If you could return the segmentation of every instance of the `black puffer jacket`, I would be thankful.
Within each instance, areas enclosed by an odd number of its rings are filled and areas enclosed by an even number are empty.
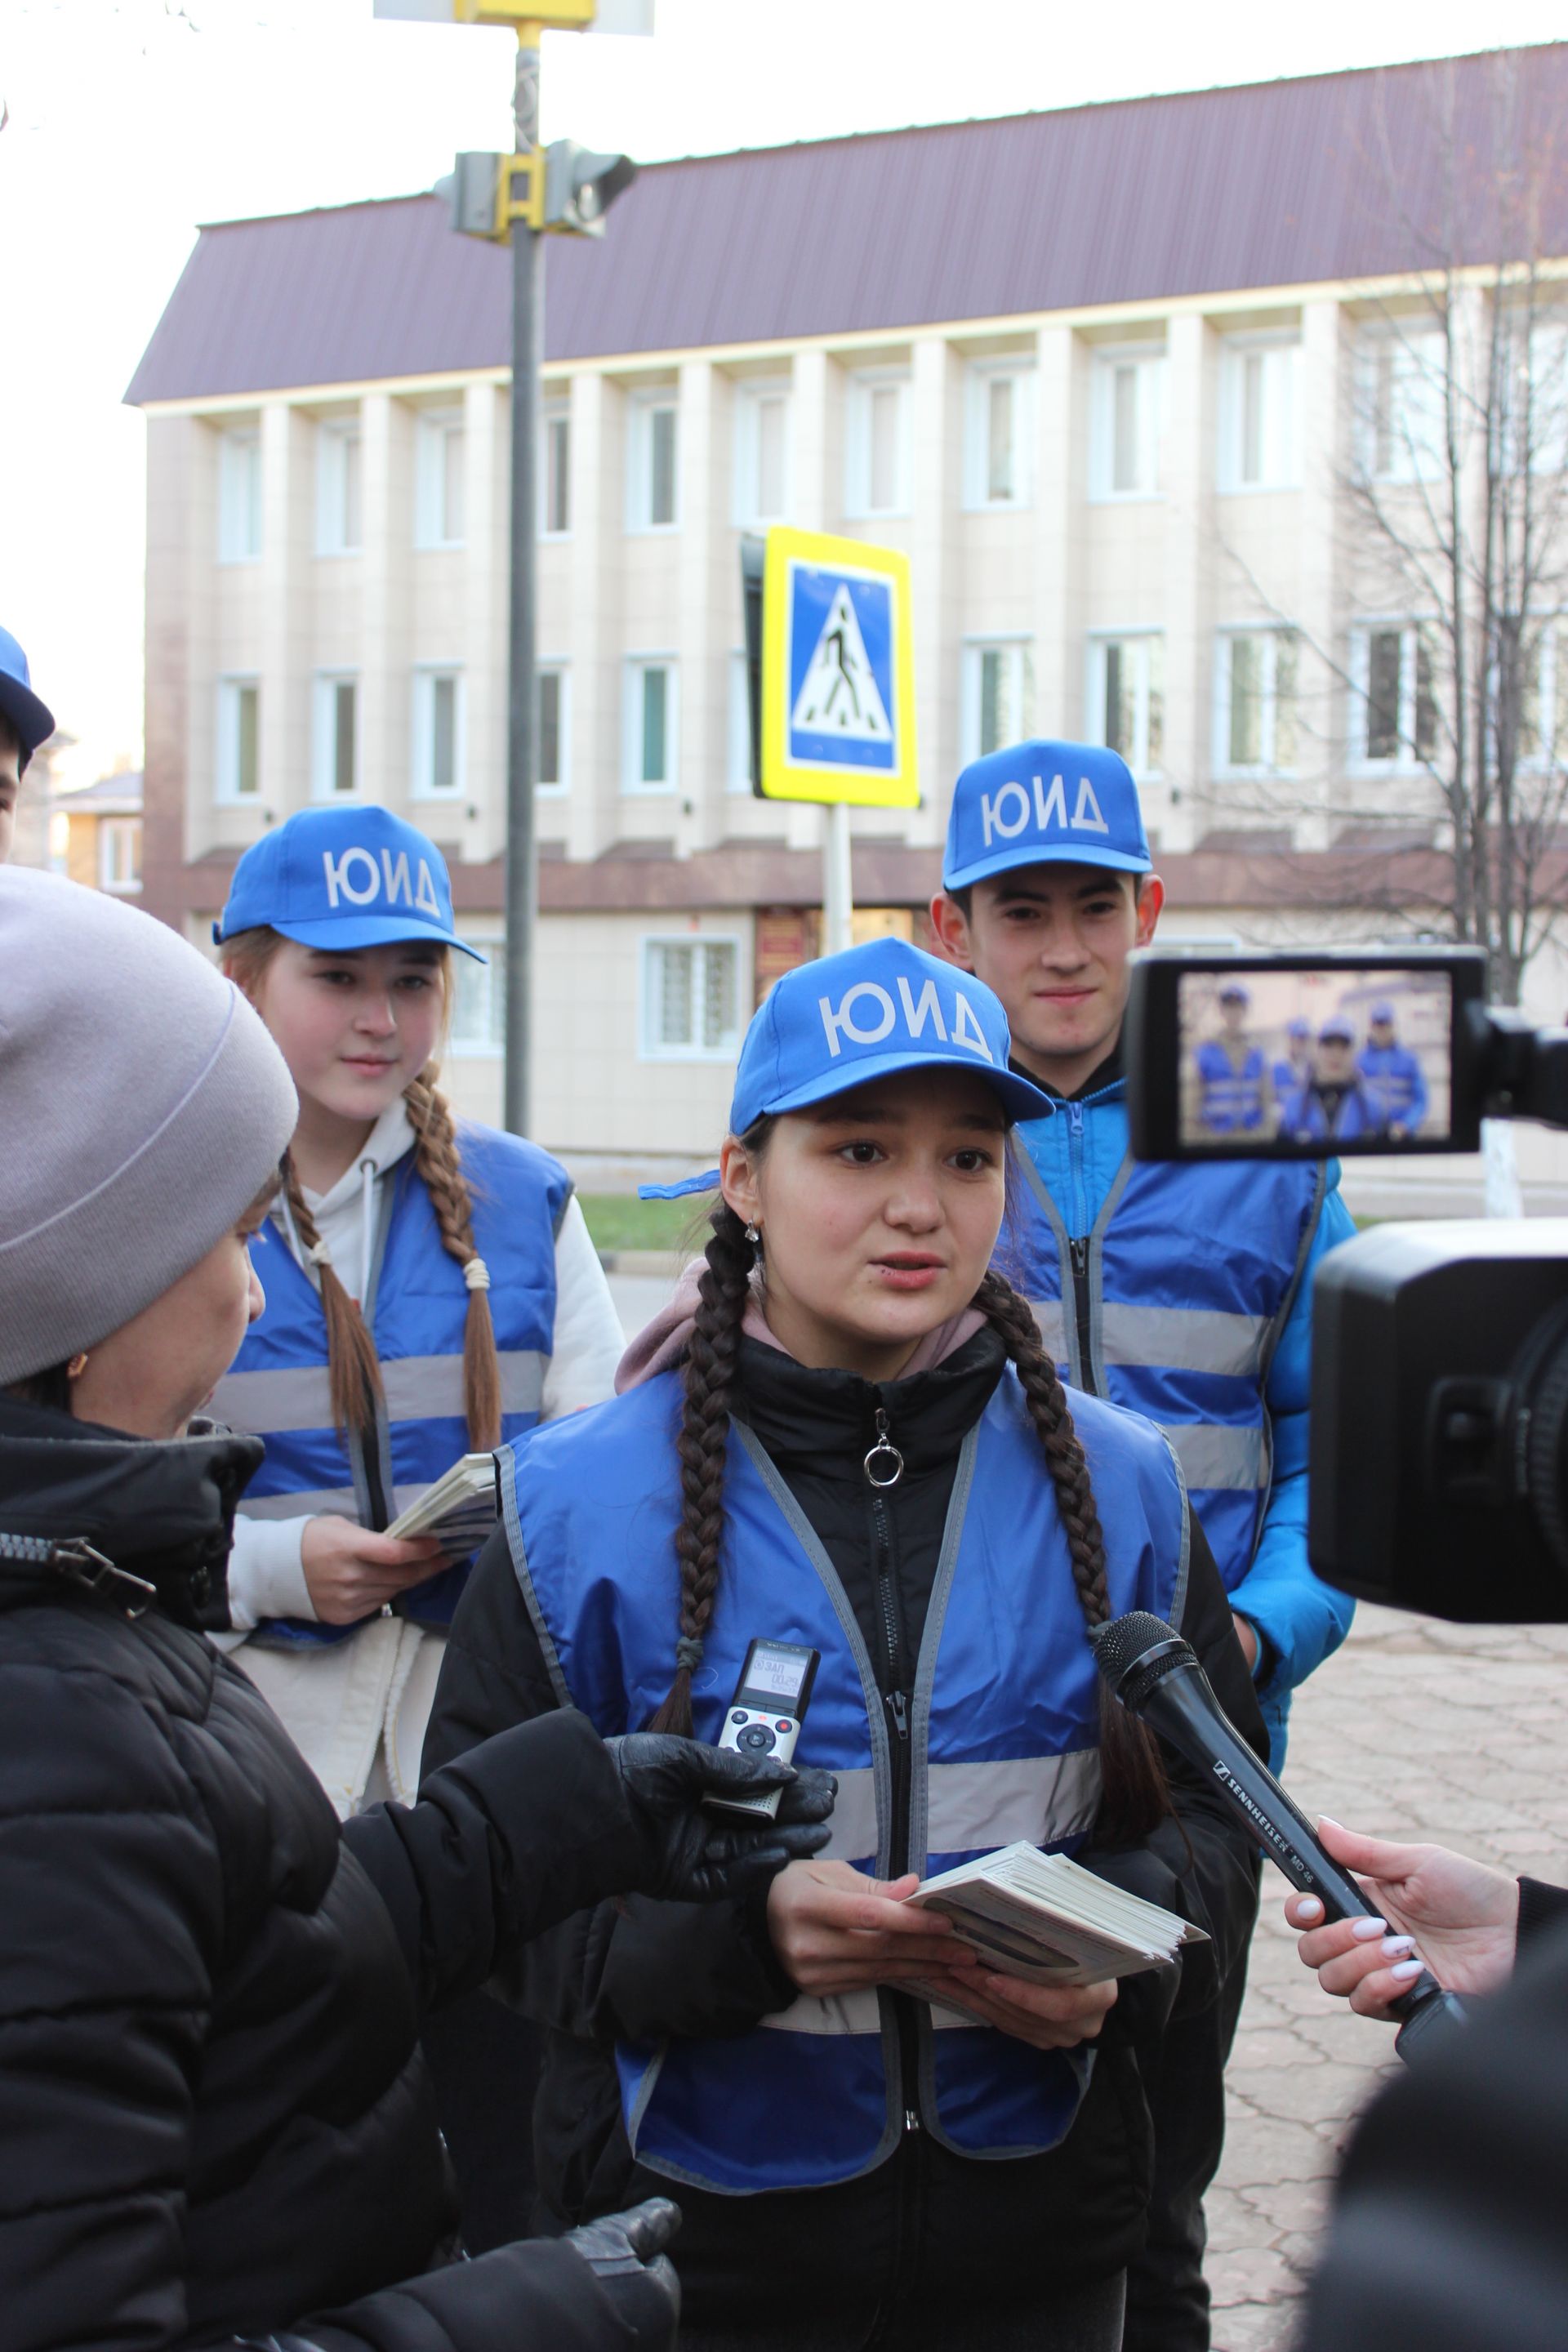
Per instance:
[[[156,1591],[150,1596],[118,1576],[95,1595],[48,1566],[0,1557],[0,2339],[5,2352],[203,2346],[302,2326],[323,2352],[616,2347],[630,2341],[584,2263],[564,2246],[521,2245],[454,2265],[453,2204],[416,2036],[423,2010],[475,1988],[515,1942],[638,1873],[642,1851],[612,1765],[585,1720],[567,1713],[495,1743],[435,1780],[414,1809],[381,1808],[344,1828],[256,1690],[195,1628],[194,1614],[226,1558],[233,1505],[262,1451],[257,1440],[208,1434],[165,1445],[129,1440],[0,1395],[0,1537],[82,1538]]]
[[[751,2197],[717,2196],[682,2184],[679,2257],[688,2330],[705,2342],[746,2333],[737,2317],[798,2310],[803,2245],[809,2245],[814,2345],[858,2344],[880,2325],[899,2342],[958,2340],[957,2319],[1120,2271],[1142,2242],[1152,2149],[1139,2054],[1163,2028],[1174,1987],[1164,1973],[1127,1979],[1108,2021],[1089,2093],[1068,2140],[1051,2153],[998,2163],[958,2157],[918,2127],[877,2171],[829,2189]],[[509,1998],[552,2029],[536,2112],[537,2179],[557,2224],[670,2186],[635,2162],[622,2126],[611,2041],[744,2033],[795,1996],[767,1937],[764,1899],[697,1906],[633,1900],[597,1907],[531,1945],[500,1977]],[[877,1390],[849,1372],[808,1370],[775,1349],[742,1340],[735,1406],[765,1447],[830,1556],[888,1696],[908,1688],[923,1634],[963,1436],[984,1408],[1005,1364],[1002,1342],[987,1328],[936,1368]],[[1177,1816],[1137,1849],[1082,1857],[1110,1877],[1200,1922],[1215,1938],[1183,1963],[1178,1998],[1184,2007],[1213,2000],[1215,1959],[1226,1968],[1252,1928],[1257,1897],[1247,1844],[1199,1774],[1168,1756]],[[503,1535],[484,1551],[455,1618],[426,1748],[426,1767],[455,1757],[502,1724],[545,1713],[557,1703]],[[1229,1714],[1262,1755],[1267,1738],[1215,1566],[1195,1522],[1182,1624]],[[907,1469],[880,1498],[889,1555],[882,1560],[863,1463],[881,1405]]]

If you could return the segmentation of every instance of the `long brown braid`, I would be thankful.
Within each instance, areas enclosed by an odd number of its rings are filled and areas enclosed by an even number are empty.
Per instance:
[[[692,1735],[691,1676],[712,1616],[723,1524],[722,1495],[732,1386],[753,1253],[737,1213],[722,1202],[713,1212],[697,1313],[683,1370],[683,1410],[677,1446],[681,1468],[682,1516],[675,1539],[680,1575],[679,1634],[675,1681],[648,1728]],[[1063,1385],[1045,1351],[1027,1302],[999,1275],[988,1271],[972,1301],[1001,1339],[1016,1372],[1055,1490],[1080,1607],[1090,1629],[1110,1618],[1103,1537],[1084,1450],[1074,1428]],[[1121,1706],[1102,1683],[1100,1686],[1100,1745],[1102,1792],[1094,1834],[1105,1843],[1136,1843],[1172,1811],[1170,1795],[1157,1747],[1143,1723]],[[754,1160],[766,1139],[754,1129],[742,1140]]]
[[[416,1168],[432,1202],[444,1248],[464,1270],[468,1286],[464,1343],[464,1401],[470,1448],[477,1452],[493,1450],[500,1442],[501,1394],[500,1368],[488,1296],[488,1275],[474,1243],[471,1194],[464,1175],[450,1108],[435,1083],[437,1065],[431,1063],[403,1094],[416,1134]],[[300,1243],[319,1280],[328,1343],[329,1390],[335,1427],[374,1443],[377,1408],[384,1392],[378,1354],[359,1305],[347,1293],[323,1247],[290,1154],[285,1157],[285,1201]],[[222,961],[226,972],[253,1003],[258,998],[268,967],[282,944],[279,932],[259,926],[225,942]],[[444,997],[450,1005],[448,957],[444,950],[437,964]],[[477,1279],[466,1274],[471,1263],[479,1268]]]

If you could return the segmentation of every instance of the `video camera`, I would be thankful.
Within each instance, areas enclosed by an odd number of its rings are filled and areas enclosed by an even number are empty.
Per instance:
[[[1523,1222],[1432,1221],[1381,1225],[1336,1249],[1319,1266],[1314,1289],[1309,1555],[1324,1580],[1359,1597],[1461,1622],[1568,1622],[1568,1219]],[[1525,1118],[1568,1129],[1568,1030],[1536,1031],[1520,1014],[1485,1003],[1485,957],[1476,951],[1347,952],[1342,954],[1145,958],[1134,968],[1126,1029],[1131,1148],[1139,1158],[1167,1160],[1412,1156],[1477,1149],[1482,1118]]]

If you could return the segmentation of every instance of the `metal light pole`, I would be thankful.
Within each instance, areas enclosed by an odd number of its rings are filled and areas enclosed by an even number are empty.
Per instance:
[[[535,471],[539,404],[539,366],[543,355],[543,238],[539,229],[519,219],[512,224],[512,331],[508,745],[506,801],[504,1127],[518,1135],[530,1133],[532,1050],[532,985],[538,880],[535,790],[536,618],[537,552]],[[514,154],[533,155],[538,146],[541,27],[533,22],[519,27],[514,90]]]

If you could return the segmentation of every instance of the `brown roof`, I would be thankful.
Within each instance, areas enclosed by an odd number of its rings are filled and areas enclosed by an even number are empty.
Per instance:
[[[1511,52],[884,133],[650,165],[619,203],[604,242],[552,237],[548,245],[547,357],[557,360],[772,341],[1393,274],[1436,257],[1490,261],[1507,239],[1497,208],[1513,169],[1543,184],[1538,250],[1568,253],[1568,175],[1552,142],[1568,104],[1568,44]],[[439,200],[419,196],[205,227],[126,394],[132,404],[507,365],[510,263],[501,249],[449,233]],[[1456,233],[1443,231],[1450,163],[1457,164]]]

